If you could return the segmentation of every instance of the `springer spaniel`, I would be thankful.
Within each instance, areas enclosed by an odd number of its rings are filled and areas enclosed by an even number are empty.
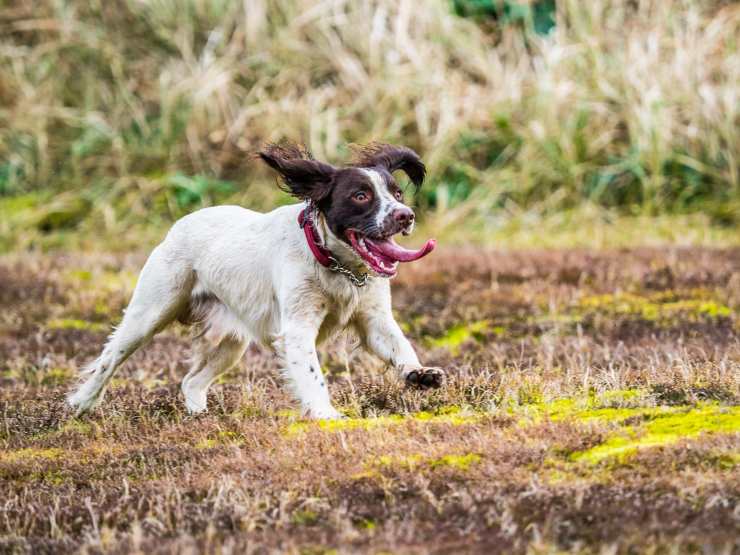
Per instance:
[[[417,188],[421,186],[426,168],[416,153],[407,147],[373,144],[360,149],[358,162],[348,167],[337,167],[312,159],[308,153],[295,146],[268,145],[258,156],[281,175],[286,190],[303,201],[262,214],[236,206],[220,206],[203,209],[177,220],[162,243],[154,249],[143,268],[128,308],[100,355],[86,370],[87,379],[67,400],[78,415],[90,410],[100,401],[114,372],[128,357],[174,320],[197,325],[192,366],[182,383],[186,406],[191,413],[205,412],[208,387],[220,375],[238,362],[251,340],[272,347],[282,359],[284,375],[306,418],[330,419],[343,417],[332,405],[316,352],[316,343],[349,326],[357,332],[364,345],[397,371],[406,384],[423,388],[440,386],[444,376],[442,369],[423,366],[392,315],[389,279],[396,274],[399,262],[415,261],[435,249],[434,239],[415,252],[399,246],[392,237],[399,233],[407,235],[414,229],[414,212],[403,203],[403,193],[391,174],[402,169]]]

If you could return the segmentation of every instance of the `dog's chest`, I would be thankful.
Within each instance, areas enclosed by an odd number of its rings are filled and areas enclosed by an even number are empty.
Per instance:
[[[333,275],[326,279],[322,280],[322,286],[327,304],[327,312],[321,327],[319,335],[321,339],[328,337],[346,328],[350,323],[359,309],[361,301],[361,291],[342,276]]]

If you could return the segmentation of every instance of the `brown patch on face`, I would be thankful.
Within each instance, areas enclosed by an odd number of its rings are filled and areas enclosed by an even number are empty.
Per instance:
[[[296,145],[287,144],[283,145],[268,144],[257,154],[262,160],[281,175],[287,192],[303,200],[310,200],[318,203],[330,194],[334,184],[334,180],[337,169],[329,164],[313,159],[309,151]]]
[[[371,168],[384,168],[389,175],[398,170],[404,171],[418,189],[422,185],[426,172],[425,166],[416,152],[407,147],[378,143],[373,143],[355,148],[356,159],[354,165],[358,167]]]
[[[338,171],[335,177],[334,185],[330,195],[319,204],[319,208],[325,216],[329,227],[334,234],[343,240],[347,241],[345,233],[347,229],[355,229],[366,235],[374,236],[380,234],[375,224],[375,219],[381,204],[381,200],[367,174],[359,169],[353,168],[347,168]]]
[[[281,175],[286,191],[298,198],[316,203],[327,219],[328,226],[337,237],[348,242],[345,231],[352,228],[364,236],[375,238],[386,237],[408,229],[414,213],[407,207],[408,220],[394,218],[391,211],[380,219],[377,214],[393,201],[403,204],[403,195],[391,172],[403,170],[418,189],[425,176],[425,167],[418,155],[412,150],[406,147],[376,143],[356,148],[356,159],[352,167],[340,168],[315,160],[305,148],[288,144],[281,145],[273,144],[266,145],[257,155]],[[365,170],[371,170],[380,176],[380,183],[374,184]]]

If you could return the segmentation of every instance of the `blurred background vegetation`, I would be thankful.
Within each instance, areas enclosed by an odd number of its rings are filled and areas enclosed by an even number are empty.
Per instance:
[[[263,141],[295,140],[305,143],[316,156],[339,164],[349,158],[348,144],[378,140],[408,145],[420,152],[428,165],[429,181],[416,200],[428,228],[449,241],[504,245],[617,244],[657,240],[736,244],[740,238],[739,114],[740,102],[740,6],[732,1],[646,0],[427,0],[114,0],[0,0],[0,250],[35,248],[129,248],[158,241],[171,221],[202,206],[229,202],[264,210],[291,200],[277,189],[274,177],[252,158]]]

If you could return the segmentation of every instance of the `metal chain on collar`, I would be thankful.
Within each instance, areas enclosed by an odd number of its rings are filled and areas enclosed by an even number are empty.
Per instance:
[[[357,277],[351,270],[343,266],[337,259],[330,255],[331,265],[327,268],[331,271],[345,275],[354,285],[361,288],[367,284],[368,278],[368,274],[366,273],[362,274],[361,277]]]
[[[343,265],[333,256],[329,254],[329,259],[332,263],[327,267],[330,271],[344,275],[352,284],[359,288],[363,287],[367,284],[369,275],[366,273],[362,274],[358,277],[353,271]],[[317,221],[317,217],[319,212],[318,207],[312,202],[308,203],[307,211],[309,221],[314,225],[313,222]],[[323,244],[322,247],[327,248]]]

